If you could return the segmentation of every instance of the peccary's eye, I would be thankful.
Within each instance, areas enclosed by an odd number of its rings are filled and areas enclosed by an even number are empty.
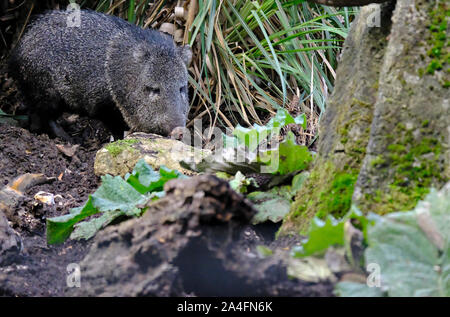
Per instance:
[[[160,88],[154,87],[150,87],[148,86],[145,88],[146,90],[149,94],[158,95],[160,94]]]
[[[186,94],[187,92],[187,86],[182,86],[180,89],[180,93],[182,94]]]

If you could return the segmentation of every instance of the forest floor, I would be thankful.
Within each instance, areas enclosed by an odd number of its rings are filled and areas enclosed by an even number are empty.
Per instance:
[[[66,114],[60,120],[66,123],[65,128],[78,144],[72,145],[57,138],[53,139],[44,134],[36,134],[20,127],[0,123],[0,190],[11,184],[13,180],[27,173],[42,173],[48,180],[30,187],[23,193],[16,205],[6,213],[10,227],[20,235],[23,248],[21,252],[0,264],[0,296],[65,296],[67,289],[66,279],[68,275],[67,266],[71,263],[80,263],[89,251],[93,240],[81,241],[69,240],[59,245],[48,245],[46,241],[46,218],[67,214],[71,208],[81,206],[100,185],[100,178],[95,175],[93,170],[95,155],[104,143],[108,142],[109,134],[104,125],[98,120]],[[296,239],[274,240],[278,224],[253,226],[248,225],[235,243],[232,248],[246,250],[260,244],[288,248],[297,243]],[[287,278],[284,266],[274,267],[274,276],[282,275],[279,288],[284,296],[332,296],[333,287],[332,283],[304,283]],[[17,105],[13,84],[4,76],[0,81],[0,109],[7,113],[11,113]],[[50,205],[43,203],[34,197],[39,192],[49,193],[53,195],[55,203]],[[187,289],[181,294],[198,295],[191,289]],[[235,263],[237,267],[248,267],[248,265]],[[245,257],[241,257],[238,261],[245,261]]]

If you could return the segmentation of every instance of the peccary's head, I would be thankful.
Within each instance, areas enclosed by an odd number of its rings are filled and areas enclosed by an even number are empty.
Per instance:
[[[192,54],[189,46],[176,47],[171,39],[171,45],[164,44],[152,45],[145,43],[132,47],[130,54],[126,54],[133,62],[121,60],[127,67],[121,69],[121,87],[117,85],[113,88],[117,102],[125,120],[133,131],[150,132],[168,136],[175,127],[185,127],[189,107],[188,96],[188,78],[187,67],[190,62]],[[112,80],[117,82],[117,78]]]

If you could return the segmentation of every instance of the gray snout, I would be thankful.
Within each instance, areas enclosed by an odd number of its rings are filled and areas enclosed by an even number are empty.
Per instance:
[[[184,131],[185,133],[186,127],[184,126],[179,126],[177,127],[176,127],[171,131],[169,135],[171,139],[179,140],[183,140],[182,139],[184,135]]]

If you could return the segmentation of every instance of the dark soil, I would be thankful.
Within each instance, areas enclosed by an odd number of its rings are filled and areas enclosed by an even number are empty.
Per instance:
[[[47,245],[45,234],[45,218],[68,213],[70,208],[77,207],[83,204],[99,185],[99,178],[94,175],[93,166],[98,140],[85,147],[80,146],[72,157],[62,153],[56,146],[65,144],[57,139],[51,139],[45,135],[35,135],[22,128],[0,125],[0,184],[5,185],[14,178],[25,173],[42,173],[48,177],[57,178],[51,183],[33,186],[27,191],[15,210],[13,217],[8,217],[13,228],[21,235],[24,246],[23,252],[7,265],[0,266],[0,296],[62,296],[66,294],[67,265],[71,263],[80,263],[89,251],[93,241],[83,241],[79,242],[70,240],[61,245]],[[182,293],[189,296],[204,295],[231,296],[244,295],[248,290],[243,288],[234,290],[233,285],[243,284],[239,278],[235,282],[230,281],[224,285],[230,284],[230,288],[218,289],[204,288],[196,279],[194,285],[189,277],[205,275],[204,271],[198,272],[191,269],[203,267],[210,262],[213,268],[217,269],[218,260],[211,257],[212,253],[206,250],[205,244],[200,247],[206,252],[199,252],[198,246],[190,244],[181,255],[188,253],[183,265],[179,265]],[[289,248],[298,243],[298,239],[288,238],[281,240],[273,240],[278,226],[273,224],[255,226],[247,225],[229,250],[229,257],[234,257],[232,268],[246,270],[256,266],[248,262],[248,250],[254,250],[257,245],[267,245],[272,248]],[[333,288],[331,283],[312,284],[288,279],[282,266],[273,266],[269,285],[275,285],[270,294],[279,294],[285,296],[331,296]],[[62,196],[53,207],[39,203],[33,198],[39,190]],[[198,256],[203,253],[209,255],[205,258]],[[211,274],[217,277],[220,272],[215,272]],[[217,236],[218,232],[210,236]],[[192,252],[191,247],[197,250]],[[202,285],[211,285],[209,282]]]
[[[99,184],[99,179],[93,174],[93,162],[97,148],[79,148],[73,157],[68,157],[56,148],[56,144],[60,143],[57,139],[53,140],[44,135],[36,136],[21,128],[0,125],[0,184],[5,185],[16,177],[26,173],[41,173],[48,177],[57,178],[52,182],[48,184],[37,185],[29,189],[9,219],[12,223],[12,228],[16,230],[22,237],[24,248],[22,255],[17,257],[12,265],[0,268],[0,295],[13,296],[55,296],[62,295],[61,290],[66,284],[66,267],[69,263],[78,262],[84,257],[90,243],[81,243],[70,241],[58,246],[48,246],[45,237],[45,219],[66,213],[72,208],[82,205],[87,199],[89,194],[95,191]],[[36,201],[33,197],[38,191],[45,191],[62,197],[58,203],[52,206],[45,205]]]

